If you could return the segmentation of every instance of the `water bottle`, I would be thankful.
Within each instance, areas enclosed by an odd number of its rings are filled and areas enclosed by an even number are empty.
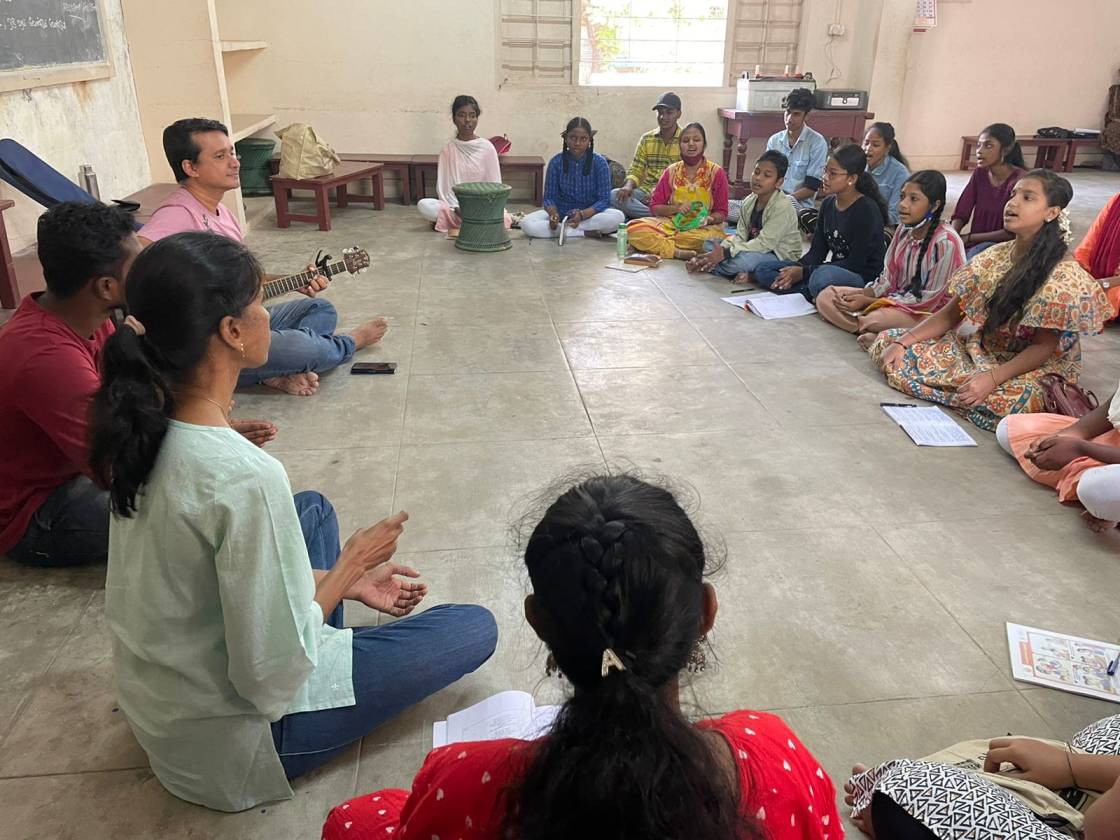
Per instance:
[[[617,256],[619,260],[625,259],[628,253],[628,238],[627,225],[624,223],[619,225],[619,227],[616,238]]]
[[[99,190],[97,181],[97,177],[91,165],[87,164],[83,164],[80,168],[80,179],[82,187],[96,199],[100,200]]]

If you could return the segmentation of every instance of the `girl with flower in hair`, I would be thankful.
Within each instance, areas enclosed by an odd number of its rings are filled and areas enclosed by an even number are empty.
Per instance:
[[[1065,259],[1071,237],[1067,207],[1073,194],[1070,182],[1048,170],[1036,169],[1020,178],[1004,208],[1004,225],[1015,239],[991,247],[960,269],[949,281],[949,299],[943,308],[909,330],[893,329],[882,332],[869,350],[886,374],[888,384],[900,391],[957,409],[978,426],[991,432],[1005,415],[1042,411],[1044,403],[1041,377],[1054,372],[1075,383],[1081,373],[1080,335],[1100,332],[1111,310],[1100,286],[1075,261]],[[956,329],[967,321],[966,336]]]

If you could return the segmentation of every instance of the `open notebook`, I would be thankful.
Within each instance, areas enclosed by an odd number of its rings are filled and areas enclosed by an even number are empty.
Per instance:
[[[531,695],[525,692],[512,690],[498,693],[468,708],[450,715],[446,721],[436,721],[433,726],[433,749],[459,742],[512,738],[531,740],[542,736],[551,728],[560,707],[551,705],[537,707]]]
[[[770,292],[759,292],[757,293],[725,297],[721,299],[732,305],[746,309],[767,320],[779,319],[803,316],[817,312],[815,306],[799,294],[778,295]]]

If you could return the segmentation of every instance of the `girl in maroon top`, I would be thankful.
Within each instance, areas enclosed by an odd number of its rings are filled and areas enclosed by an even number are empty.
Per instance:
[[[579,840],[755,840],[839,840],[843,837],[832,783],[817,761],[778,716],[743,710],[693,725],[681,713],[678,684],[679,671],[703,669],[705,636],[714,624],[717,606],[714,588],[704,581],[705,549],[690,519],[669,492],[629,476],[594,477],[568,489],[552,504],[528,541],[525,558],[534,593],[524,603],[527,621],[550,650],[549,671],[559,669],[574,689],[547,737],[534,741],[509,740],[456,743],[431,752],[409,791],[385,790],[359,796],[333,809],[324,825],[324,840],[364,840],[368,838]]]
[[[968,234],[963,236],[968,259],[995,244],[1010,240],[1014,237],[1004,229],[1003,210],[1017,181],[1025,172],[1025,163],[1013,127],[997,122],[985,128],[978,137],[976,154],[977,166],[958,200],[952,218],[952,225],[959,234],[972,218]]]

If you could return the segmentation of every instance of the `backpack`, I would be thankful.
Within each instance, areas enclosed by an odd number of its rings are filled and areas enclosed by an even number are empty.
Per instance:
[[[332,174],[340,159],[331,146],[318,138],[313,128],[306,124],[296,123],[275,132],[281,143],[279,175],[283,178],[303,180]]]

